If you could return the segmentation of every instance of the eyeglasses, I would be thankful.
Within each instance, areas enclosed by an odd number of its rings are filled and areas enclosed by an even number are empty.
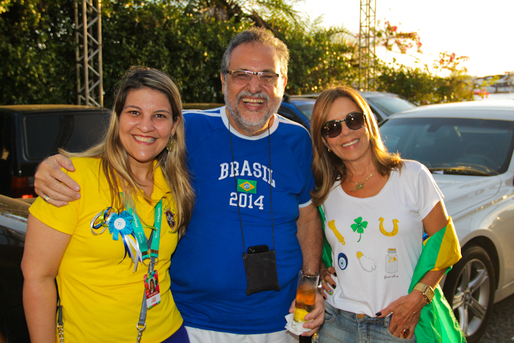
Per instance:
[[[256,75],[260,83],[266,85],[274,85],[277,81],[280,75],[276,73],[272,72],[254,72],[246,70],[233,70],[231,71],[227,71],[228,74],[231,74],[233,82],[239,85],[245,85],[249,83],[254,75]]]
[[[364,113],[358,112],[352,112],[347,115],[345,119],[339,120],[334,120],[326,122],[321,129],[321,133],[325,136],[330,138],[334,138],[338,136],[342,131],[342,122],[346,122],[347,127],[352,130],[357,130],[363,127],[365,120],[364,121],[365,116]]]

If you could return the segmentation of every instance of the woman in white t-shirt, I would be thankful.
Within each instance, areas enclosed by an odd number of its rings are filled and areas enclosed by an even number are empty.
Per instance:
[[[322,270],[321,277],[327,305],[325,323],[321,329],[319,342],[362,342],[363,337],[369,342],[416,341],[415,330],[422,310],[433,298],[434,290],[447,269],[452,264],[440,266],[423,274],[419,282],[409,291],[414,272],[422,251],[422,239],[425,231],[430,237],[450,225],[451,221],[444,206],[443,195],[426,167],[416,161],[402,160],[399,155],[389,153],[383,145],[375,118],[366,102],[357,91],[347,87],[338,87],[321,93],[314,107],[311,128],[314,151],[313,168],[317,188],[312,193],[313,202],[321,207],[325,216],[325,236],[331,248],[332,266]],[[448,233],[454,237],[453,264],[461,257],[455,233],[452,226]]]

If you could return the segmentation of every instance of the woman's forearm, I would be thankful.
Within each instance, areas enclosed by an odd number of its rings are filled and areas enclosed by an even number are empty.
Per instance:
[[[56,310],[57,300],[55,280],[51,278],[39,279],[32,280],[29,278],[24,281],[23,294],[23,304],[31,341],[33,343],[56,343]]]
[[[56,342],[56,310],[57,298],[55,281],[62,258],[72,236],[55,230],[40,221],[30,213],[28,220],[24,253],[21,265],[24,277],[23,301],[27,322],[32,343]]]
[[[425,284],[429,285],[433,288],[435,288],[439,283],[446,272],[447,268],[442,270],[434,271],[432,270],[427,272],[425,275],[419,282]]]

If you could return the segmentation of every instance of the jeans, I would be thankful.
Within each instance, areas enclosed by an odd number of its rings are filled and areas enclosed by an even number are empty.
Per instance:
[[[384,342],[417,342],[414,335],[412,339],[404,339],[393,336],[389,331],[390,315],[384,318],[380,318],[364,316],[362,319],[357,318],[357,314],[340,310],[333,307],[325,302],[326,307],[325,316],[325,321],[319,333],[319,343],[361,343]]]

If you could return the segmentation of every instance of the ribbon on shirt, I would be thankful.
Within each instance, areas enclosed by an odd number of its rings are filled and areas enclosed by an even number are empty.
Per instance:
[[[137,270],[139,263],[143,264],[143,261],[152,257],[157,260],[159,251],[162,216],[162,198],[155,207],[154,212],[154,225],[151,229],[155,231],[149,248],[147,240],[141,221],[133,209],[128,205],[128,209],[117,213],[110,207],[98,213],[91,222],[91,230],[94,235],[102,234],[108,227],[111,235],[114,241],[122,240],[124,247],[124,256],[122,260],[129,256],[134,264],[133,272]],[[99,229],[103,229],[99,232],[95,232]]]

